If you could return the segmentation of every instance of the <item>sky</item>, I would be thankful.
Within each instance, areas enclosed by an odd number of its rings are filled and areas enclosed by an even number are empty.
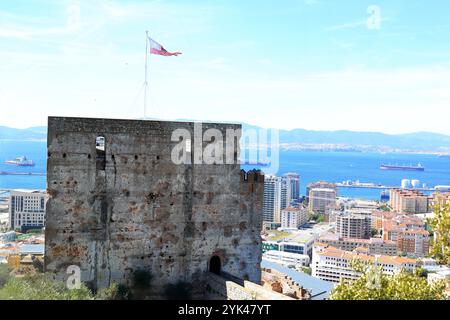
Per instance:
[[[420,131],[427,131],[450,134],[450,1],[378,0],[283,0],[231,0],[115,1],[35,0],[23,1],[1,0],[0,8],[0,125],[22,128],[47,124],[47,116],[74,116],[136,119],[144,117],[145,31],[169,51],[182,51],[182,55],[175,57],[150,55],[148,59],[148,74],[147,117],[171,120],[180,119],[244,122],[265,127],[285,129],[376,131],[395,134]]]

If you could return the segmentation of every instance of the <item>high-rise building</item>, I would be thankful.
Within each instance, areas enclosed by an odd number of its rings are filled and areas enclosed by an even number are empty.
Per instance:
[[[280,210],[286,209],[285,208],[289,207],[290,201],[288,193],[288,185],[286,180],[283,177],[279,179],[281,184],[280,189]],[[280,212],[281,215],[281,211]]]
[[[281,223],[281,210],[282,210],[290,206],[292,201],[299,198],[298,192],[299,186],[299,177],[294,173],[289,173],[281,177],[273,175],[266,175],[265,179],[264,188],[263,217],[263,221],[268,222]]]
[[[281,189],[281,178],[273,175],[266,175],[264,182],[263,208],[263,221],[268,222],[273,222],[280,223],[281,203],[282,194]]]
[[[287,206],[289,206],[290,205],[292,200],[298,200],[300,197],[300,176],[296,173],[294,173],[290,172],[283,175],[283,179],[284,179],[286,183],[287,193]]]
[[[46,195],[44,191],[34,190],[14,190],[10,192],[10,204],[9,213],[10,221],[9,225],[11,230],[19,230],[22,232],[32,229],[39,229],[45,226],[46,199]]]
[[[326,213],[327,209],[333,209],[336,205],[336,198],[337,194],[335,189],[327,188],[312,188],[309,192],[309,210],[315,213]]]

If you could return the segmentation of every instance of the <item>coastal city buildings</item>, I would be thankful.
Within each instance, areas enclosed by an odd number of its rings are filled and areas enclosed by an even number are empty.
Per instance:
[[[309,209],[311,212],[325,214],[329,210],[336,208],[336,198],[337,194],[335,189],[329,188],[310,188],[308,197],[309,199],[308,203],[309,205]]]
[[[393,256],[397,255],[397,242],[388,240],[384,240],[379,238],[361,239],[349,238],[341,237],[338,235],[329,233],[319,238],[317,241],[345,251],[352,251],[358,248],[367,248],[369,254],[374,255],[376,254]]]
[[[267,241],[263,241],[263,252],[267,252],[264,250],[276,250],[286,252],[312,256],[312,248],[315,241],[315,236],[308,234],[303,234],[305,235],[300,235],[284,240],[273,241],[269,240]]]
[[[263,220],[267,226],[273,223],[275,226],[281,224],[281,214],[282,210],[293,205],[293,203],[299,200],[300,176],[295,173],[288,173],[280,177],[273,175],[265,175],[263,207]]]
[[[333,230],[334,226],[327,223],[321,223],[302,228],[299,230],[280,231],[274,230],[269,231],[267,235],[262,236],[263,240],[262,247],[264,252],[271,250],[275,250],[299,254],[312,255],[312,248],[315,241],[323,235],[328,233]]]
[[[309,216],[308,212],[305,208],[301,208],[289,207],[287,208],[282,210],[281,217],[281,228],[290,228],[297,229],[301,226],[308,222],[309,218]]]
[[[427,213],[429,209],[429,205],[430,197],[427,196],[419,191],[415,190],[391,189],[390,192],[390,205],[393,210],[400,213],[410,213],[414,214],[423,213]]]
[[[410,229],[399,233],[397,241],[397,249],[400,254],[405,254],[410,256],[421,257],[428,255],[430,246],[429,241],[429,232],[425,230],[421,229]]]
[[[416,257],[422,257],[428,255],[430,243],[429,237],[430,238],[429,232],[425,230],[425,224],[420,218],[410,215],[386,213],[382,215],[382,227],[381,229],[384,240],[396,241],[397,245],[397,249],[398,253]]]
[[[450,192],[434,192],[430,198],[429,205],[430,208],[433,208],[436,203],[439,202],[442,204],[445,204],[449,202],[450,200]]]
[[[345,211],[336,215],[336,234],[344,238],[350,238],[367,239],[370,237],[371,225],[371,217],[369,216],[352,213],[352,212]]]
[[[390,275],[397,273],[404,269],[407,271],[412,271],[419,266],[418,260],[404,257],[380,255],[370,255],[361,250],[346,251],[321,243],[316,243],[314,246],[311,266],[312,270],[312,275],[326,281],[335,282],[339,282],[341,278],[348,281],[359,277],[359,274],[352,267],[351,263],[356,260],[366,264],[370,263],[382,268],[383,273]]]
[[[27,265],[32,264],[35,258],[38,258],[43,264],[44,248],[44,238],[43,234],[20,234],[15,231],[10,231],[5,233],[0,233],[0,263],[7,264],[11,267],[17,267],[21,265]]]
[[[337,188],[336,184],[324,181],[317,181],[319,182],[314,182],[307,185],[306,190],[306,195],[308,203],[311,189],[318,188],[334,189],[337,193]]]
[[[35,190],[12,190],[10,193],[10,198],[9,215],[10,219],[9,223],[10,229],[25,232],[31,229],[40,229],[45,226],[46,202],[47,197],[45,191]]]
[[[303,254],[292,253],[283,251],[269,250],[263,254],[263,259],[277,263],[283,265],[290,267],[300,267],[298,266],[308,267],[310,263],[310,256]]]

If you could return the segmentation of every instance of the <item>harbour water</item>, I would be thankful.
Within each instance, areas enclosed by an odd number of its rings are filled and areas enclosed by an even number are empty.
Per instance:
[[[291,171],[299,174],[301,178],[301,192],[304,196],[307,184],[315,181],[322,180],[333,182],[342,182],[348,180],[379,184],[390,186],[400,186],[402,179],[417,179],[431,187],[438,185],[450,185],[450,158],[418,154],[392,154],[345,152],[313,152],[281,151],[280,156],[280,168],[278,176]],[[46,172],[46,142],[34,142],[0,141],[0,171],[31,172],[39,173]],[[15,189],[19,188],[36,189],[46,189],[46,176],[40,176],[0,175],[0,189]],[[371,189],[339,188],[339,196],[364,198],[369,199],[379,199],[381,190]],[[382,163],[404,164],[408,165],[420,163],[426,168],[424,172],[416,171],[393,171],[379,170]],[[22,167],[4,164],[3,161],[24,155],[36,163],[35,167]],[[247,170],[255,166],[244,165],[243,168]]]

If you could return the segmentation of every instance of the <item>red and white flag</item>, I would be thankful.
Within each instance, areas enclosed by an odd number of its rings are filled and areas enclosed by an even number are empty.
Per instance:
[[[148,39],[150,46],[150,53],[152,54],[166,56],[177,56],[182,53],[180,52],[169,52],[161,45],[152,39],[153,38],[148,37]]]

